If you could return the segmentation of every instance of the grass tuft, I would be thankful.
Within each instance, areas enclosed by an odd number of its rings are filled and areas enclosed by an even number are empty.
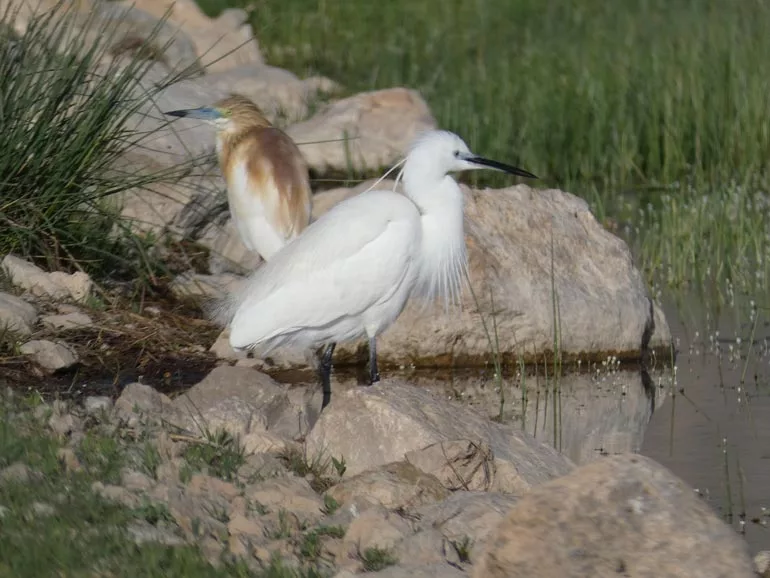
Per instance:
[[[129,190],[145,188],[160,181],[176,181],[188,172],[187,165],[144,173],[124,164],[125,152],[141,145],[149,135],[131,128],[132,120],[152,103],[155,94],[180,77],[176,71],[151,84],[141,82],[156,62],[140,49],[131,57],[112,57],[109,44],[122,22],[97,19],[95,10],[87,19],[61,4],[49,11],[33,15],[21,37],[13,31],[17,7],[11,3],[0,14],[0,127],[3,135],[0,146],[0,254],[16,253],[49,269],[83,270],[97,277],[134,279],[149,275],[157,264],[151,257],[155,240],[134,234],[116,212],[114,198]],[[155,45],[153,34],[144,44]]]

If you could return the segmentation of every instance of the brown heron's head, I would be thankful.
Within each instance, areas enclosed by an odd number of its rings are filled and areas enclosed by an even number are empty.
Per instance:
[[[258,127],[271,127],[270,123],[256,104],[247,98],[237,94],[233,94],[218,101],[212,105],[191,109],[171,111],[164,113],[167,115],[179,117],[199,119],[215,126],[220,130],[235,132],[249,128]]]

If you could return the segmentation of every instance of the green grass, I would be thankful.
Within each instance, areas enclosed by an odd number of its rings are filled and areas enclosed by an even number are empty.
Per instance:
[[[23,37],[13,33],[14,5],[0,12],[0,138],[0,255],[13,252],[51,269],[83,270],[98,277],[151,278],[158,261],[151,256],[156,239],[134,235],[116,213],[113,200],[118,193],[164,181],[172,182],[188,172],[187,165],[145,173],[133,169],[121,169],[119,162],[128,148],[141,145],[149,135],[129,128],[132,116],[145,108],[158,91],[179,77],[180,71],[171,73],[150,88],[139,84],[154,62],[139,55],[109,60],[109,39],[115,34],[119,23],[88,21],[77,25],[72,12],[61,9],[31,18]],[[99,31],[98,40],[79,31],[78,25],[92,26]],[[151,36],[145,44],[149,45],[156,39]]]
[[[370,547],[358,553],[364,572],[377,572],[383,569],[398,563],[398,559],[390,549],[380,548],[381,547]]]
[[[252,23],[268,62],[303,75],[323,74],[344,84],[350,92],[403,85],[420,90],[442,127],[458,132],[479,153],[518,164],[541,176],[541,185],[555,185],[587,198],[600,219],[612,218],[638,247],[640,263],[651,282],[677,289],[732,282],[759,272],[755,290],[768,288],[768,210],[762,203],[770,156],[770,4],[751,0],[545,0],[436,0],[357,3],[340,0],[290,0],[280,3],[246,0],[198,0],[211,15],[230,5],[251,7]],[[471,176],[478,184],[505,185],[509,178],[486,173]]]
[[[239,440],[223,429],[215,432],[204,432],[204,437],[197,442],[191,443],[184,452],[184,457],[193,471],[207,471],[210,475],[218,477],[228,481],[234,480],[238,470],[245,462],[245,451]]]
[[[195,578],[272,576],[290,578],[298,574],[280,569],[277,562],[262,573],[251,572],[241,563],[225,563],[219,570],[211,566],[198,549],[192,546],[165,546],[151,543],[135,544],[127,532],[128,525],[139,520],[153,524],[170,522],[171,516],[163,505],[147,504],[134,509],[108,502],[92,491],[91,485],[95,480],[106,481],[116,452],[104,439],[87,437],[80,444],[78,454],[85,461],[83,470],[75,473],[66,471],[56,455],[62,442],[47,433],[43,421],[35,417],[29,404],[0,397],[0,470],[18,462],[26,464],[33,472],[29,479],[0,482],[0,503],[2,507],[2,531],[0,535],[0,575],[21,578],[47,576],[126,576],[146,578],[176,577]],[[97,457],[103,451],[108,458]]]

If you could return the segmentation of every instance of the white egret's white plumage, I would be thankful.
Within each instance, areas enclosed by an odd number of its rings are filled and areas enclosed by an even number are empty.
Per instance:
[[[307,347],[328,345],[320,366],[326,406],[330,398],[329,373],[334,344],[367,336],[369,340],[371,382],[379,380],[376,364],[376,338],[396,320],[410,296],[441,297],[448,302],[459,298],[463,271],[466,266],[462,191],[448,172],[484,168],[492,168],[535,179],[531,173],[474,155],[456,134],[433,130],[417,139],[407,156],[402,172],[405,195],[388,190],[372,190],[346,200],[333,207],[256,271],[224,305],[221,311],[222,320],[230,323],[230,345],[237,349],[258,348],[261,354],[283,345]]]
[[[289,241],[299,235],[309,223],[311,212],[311,192],[306,164],[297,146],[287,134],[272,125],[253,102],[239,95],[233,95],[217,102],[213,106],[167,112],[168,115],[204,120],[217,128],[216,144],[220,167],[227,184],[228,203],[233,221],[244,245],[267,261]]]

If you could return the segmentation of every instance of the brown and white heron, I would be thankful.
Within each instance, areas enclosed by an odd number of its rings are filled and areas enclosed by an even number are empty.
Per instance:
[[[241,95],[232,95],[209,106],[166,112],[166,115],[202,120],[217,128],[216,147],[221,171],[226,181],[229,210],[244,245],[267,261],[287,243],[299,235],[309,225],[311,214],[311,193],[307,165],[298,147],[286,133],[271,124],[256,104]]]

